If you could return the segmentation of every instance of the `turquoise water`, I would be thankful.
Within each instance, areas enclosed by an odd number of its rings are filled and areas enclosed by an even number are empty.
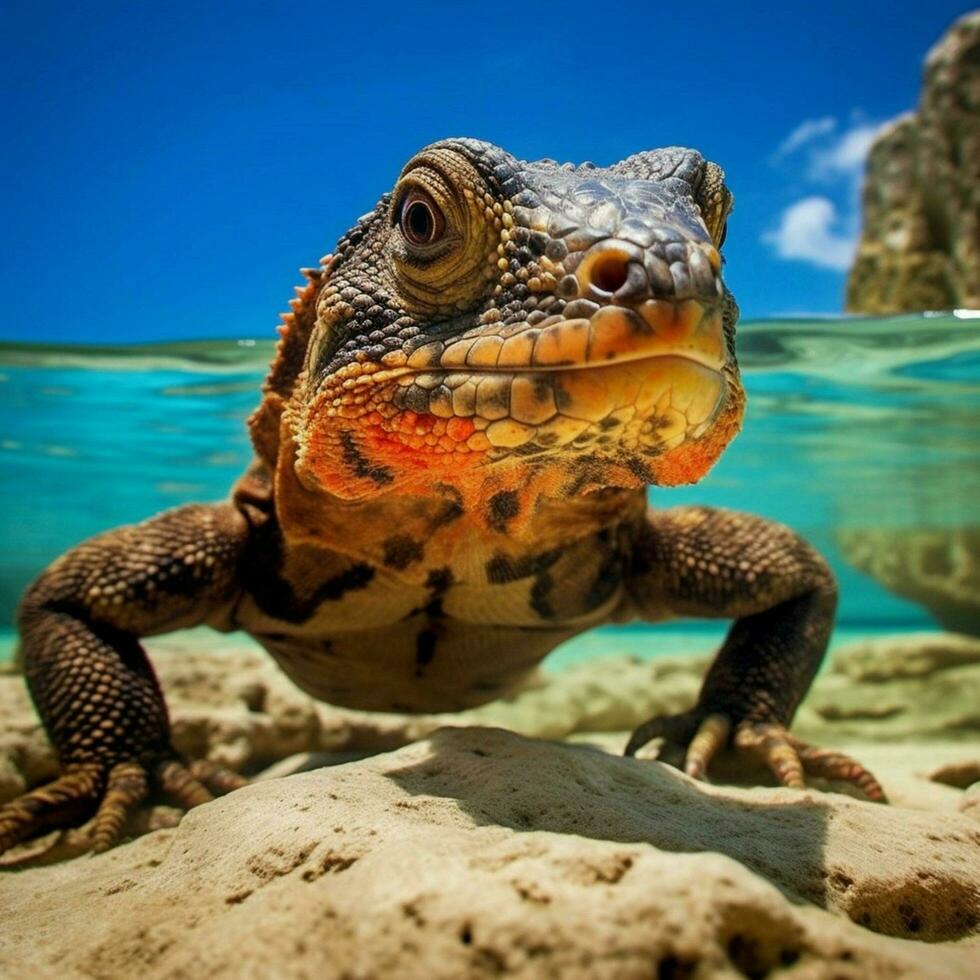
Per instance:
[[[846,563],[835,542],[840,528],[950,528],[977,522],[980,478],[980,319],[951,315],[873,319],[758,321],[739,325],[740,361],[749,397],[745,429],[712,472],[698,487],[650,491],[656,506],[696,502],[747,509],[789,523],[810,538],[831,560],[843,586],[839,621],[843,630],[927,629],[935,625],[922,607],[894,596]],[[212,341],[166,345],[119,347],[0,346],[0,630],[8,631],[17,599],[28,581],[64,549],[93,533],[186,501],[220,499],[251,456],[243,421],[258,400],[258,388],[272,351],[272,341]]]

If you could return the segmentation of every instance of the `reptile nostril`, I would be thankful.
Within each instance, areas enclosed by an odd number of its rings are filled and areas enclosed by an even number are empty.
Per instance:
[[[613,294],[626,284],[629,274],[629,257],[615,253],[609,253],[597,257],[592,265],[590,272],[591,283],[594,288],[605,293]]]

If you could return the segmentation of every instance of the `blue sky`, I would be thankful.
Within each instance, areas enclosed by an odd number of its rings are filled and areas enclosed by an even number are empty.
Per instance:
[[[450,135],[471,135],[497,142],[519,156],[610,162],[640,149],[670,144],[693,145],[724,166],[737,199],[726,248],[729,281],[746,317],[840,310],[864,151],[876,127],[916,103],[924,54],[951,21],[970,6],[956,3],[689,3],[548,2],[458,4],[94,3],[27,3],[5,0],[0,15],[2,241],[0,338],[44,341],[123,342],[215,336],[270,336],[302,265],[312,264],[389,187],[405,159],[422,144]]]

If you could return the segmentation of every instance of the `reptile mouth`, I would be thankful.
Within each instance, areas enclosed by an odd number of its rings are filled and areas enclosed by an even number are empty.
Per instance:
[[[429,493],[434,480],[465,490],[487,480],[535,479],[538,492],[555,495],[585,492],[588,488],[689,484],[702,476],[735,433],[741,413],[740,387],[732,383],[721,309],[690,300],[674,303],[652,299],[630,307],[579,300],[567,303],[561,316],[531,315],[521,324],[483,324],[446,340],[429,337],[412,351],[390,351],[378,361],[355,361],[328,376],[301,423],[310,434],[296,467],[317,485],[348,500],[382,492]]]
[[[541,319],[536,325],[507,325],[488,336],[488,326],[448,343],[432,341],[410,354],[403,367],[388,375],[394,383],[389,408],[412,417],[464,421],[473,428],[464,441],[468,449],[496,454],[517,452],[523,455],[569,446],[577,450],[630,447],[649,454],[661,453],[703,435],[717,416],[724,398],[724,335],[720,311],[690,300],[677,304],[651,300],[633,308],[571,302],[564,315]],[[590,317],[568,317],[570,312],[592,312]]]
[[[562,315],[543,318],[536,324],[503,325],[489,336],[490,324],[446,344],[435,340],[411,353],[391,399],[396,409],[443,418],[469,419],[476,430],[467,440],[471,449],[531,452],[573,444],[577,448],[631,445],[660,453],[701,435],[717,416],[724,394],[725,338],[720,310],[691,299],[678,303],[650,299],[634,308],[579,300],[567,304]]]
[[[613,452],[625,449],[653,457],[703,436],[721,412],[726,396],[724,331],[720,309],[691,300],[675,303],[651,299],[631,308],[577,300],[567,304],[562,316],[545,316],[520,324],[485,324],[449,341],[430,340],[410,353],[391,352],[378,363],[353,364],[334,375],[321,403],[326,418],[360,419],[371,430],[420,452],[487,453],[492,460],[512,454],[527,455],[568,447],[576,451]]]
[[[651,299],[633,307],[606,305],[579,299],[567,304],[562,314],[544,317],[535,322],[502,325],[484,324],[450,342],[434,340],[415,349],[407,358],[402,354],[381,359],[384,366],[403,367],[416,374],[434,370],[494,372],[529,372],[578,370],[667,356],[684,358],[716,372],[725,366],[725,342],[721,310],[692,299],[677,303]]]

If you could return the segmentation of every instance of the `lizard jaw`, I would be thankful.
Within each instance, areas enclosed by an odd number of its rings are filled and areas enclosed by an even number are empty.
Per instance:
[[[484,486],[495,481],[514,482],[533,470],[536,478],[550,467],[556,472],[544,482],[559,493],[697,481],[737,431],[741,410],[740,390],[733,397],[721,313],[694,300],[677,303],[650,299],[636,308],[611,305],[596,308],[590,317],[555,317],[538,323],[476,328],[450,342],[429,341],[408,354],[393,351],[377,362],[352,363],[329,377],[299,423],[304,434],[296,469],[301,480],[345,499],[362,499],[386,492],[424,494],[435,482]]]
[[[549,316],[532,323],[525,321],[503,325],[481,324],[448,341],[434,340],[417,347],[409,354],[398,350],[382,357],[381,365],[392,368],[402,367],[419,372],[430,370],[527,371],[581,369],[665,355],[683,356],[719,372],[725,365],[727,356],[721,310],[692,299],[676,303],[658,299],[649,299],[634,307],[580,300],[567,304],[562,314]]]

